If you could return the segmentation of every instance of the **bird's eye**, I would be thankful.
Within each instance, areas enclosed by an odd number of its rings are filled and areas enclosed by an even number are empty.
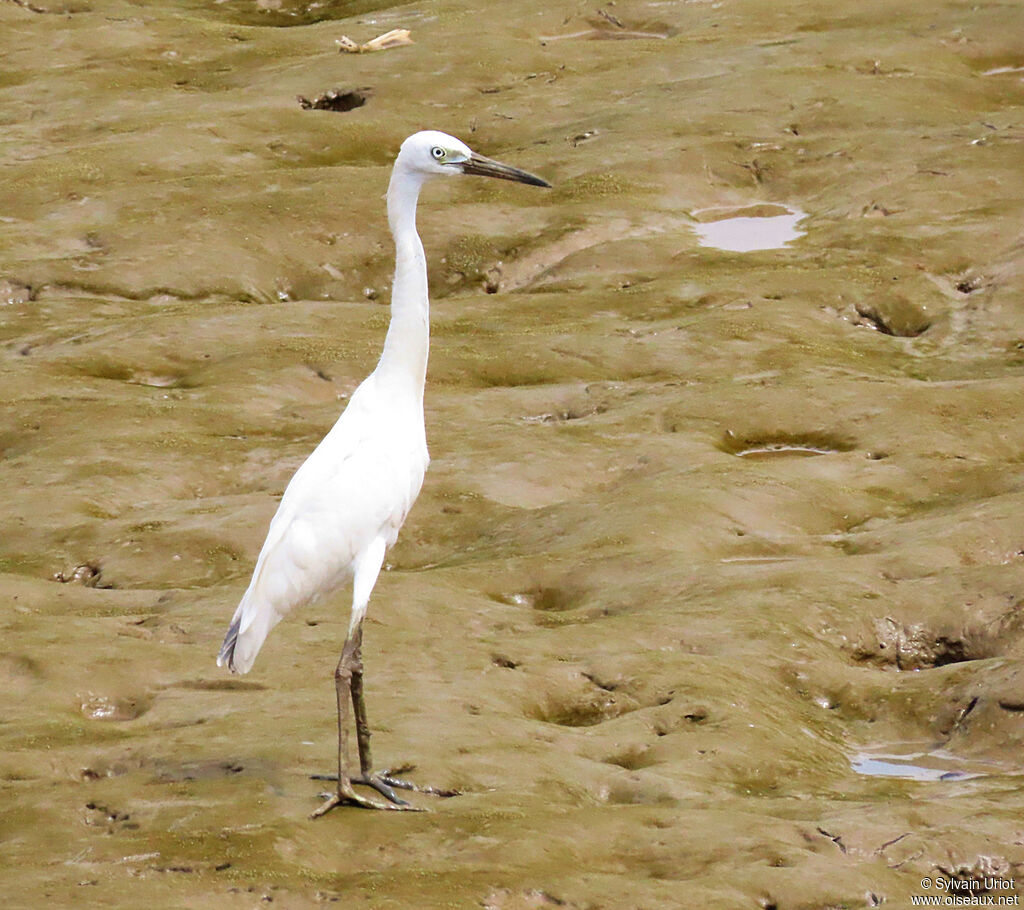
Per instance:
[[[435,159],[440,160],[444,158],[446,153],[441,147],[433,147],[431,150],[431,154]]]

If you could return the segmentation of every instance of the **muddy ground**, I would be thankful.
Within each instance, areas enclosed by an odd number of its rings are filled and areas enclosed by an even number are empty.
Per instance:
[[[252,3],[7,0],[0,2],[0,479],[0,875],[6,906],[487,908],[796,908],[908,906],[923,878],[1014,894],[1024,871],[1024,223],[1024,6],[1016,2],[592,2]],[[464,791],[421,814],[343,811],[309,822],[334,745],[332,670],[348,623],[346,595],[278,626],[249,676],[230,678],[213,661],[285,483],[374,364],[387,322],[391,251],[381,199],[400,139],[422,127],[446,129],[485,153],[548,177],[552,191],[466,178],[426,189],[419,216],[433,283],[433,345],[426,402],[432,470],[372,599],[364,649],[375,754],[383,764],[415,763],[415,780]],[[697,245],[696,220],[771,205],[806,211],[805,236],[782,249],[733,254]],[[338,54],[342,34],[362,42],[393,27],[411,28],[414,45],[374,54]],[[345,111],[303,109],[295,97],[358,91],[364,103]]]

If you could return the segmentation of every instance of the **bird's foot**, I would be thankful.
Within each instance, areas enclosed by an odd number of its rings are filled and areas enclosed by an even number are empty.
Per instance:
[[[414,811],[426,811],[410,804],[396,794],[394,790],[402,790],[425,793],[443,798],[461,795],[460,790],[418,785],[395,775],[408,773],[415,769],[413,765],[406,765],[393,770],[389,769],[352,776],[346,793],[339,787],[339,793],[329,799],[313,816],[318,817],[338,805],[346,804],[357,805],[367,808],[390,809],[402,809]],[[387,800],[389,804],[383,804],[358,796],[352,788],[351,784],[360,784],[374,789]],[[338,781],[338,775],[311,775],[312,780]]]
[[[361,776],[341,782],[336,792],[320,794],[325,798],[324,803],[311,814],[310,818],[318,818],[337,807],[345,805],[377,810],[412,811],[426,811],[399,798],[384,782]],[[386,803],[360,796],[353,788],[352,783],[365,784],[374,788],[388,800]],[[332,779],[337,780],[336,774]]]

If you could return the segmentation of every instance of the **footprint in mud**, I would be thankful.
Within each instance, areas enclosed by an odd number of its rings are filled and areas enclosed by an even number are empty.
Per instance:
[[[569,39],[598,40],[664,40],[677,34],[677,29],[661,21],[645,20],[631,20],[622,18],[599,8],[596,15],[584,17],[585,28],[578,28],[573,31],[539,37],[543,46],[548,42]],[[567,25],[572,19],[566,21]]]
[[[539,586],[526,591],[514,593],[502,593],[492,594],[492,599],[505,604],[546,612],[560,612],[575,609],[583,599],[582,592],[566,588]]]
[[[24,692],[36,683],[42,680],[43,674],[41,667],[34,659],[24,655],[9,653],[0,653],[0,688],[7,694],[14,692]]]
[[[206,679],[184,680],[170,684],[167,688],[175,688],[196,691],[263,691],[267,689],[266,685],[253,681],[227,678],[225,679]]]
[[[527,715],[541,721],[569,727],[584,727],[593,726],[642,707],[636,700],[624,693],[617,693],[594,682],[591,677],[577,670],[564,674],[558,674],[558,681],[549,676],[547,691],[542,693],[527,709]]]
[[[803,433],[792,433],[738,434],[728,429],[718,444],[720,450],[739,457],[758,459],[781,457],[819,456],[851,451],[856,448],[856,444],[850,439],[819,432]]]
[[[857,318],[853,320],[855,325],[867,326],[885,335],[911,338],[920,336],[931,327],[932,321],[923,308],[903,298],[891,297],[887,299],[858,302],[855,306]]]
[[[80,773],[82,779],[88,781],[119,777],[140,772],[151,773],[156,781],[167,783],[202,780],[213,780],[253,771],[253,767],[247,767],[235,759],[214,759],[187,761],[141,755],[130,752],[120,757],[108,757],[82,769]]]
[[[903,624],[889,617],[874,620],[874,635],[856,640],[851,647],[851,656],[856,663],[873,665],[896,670],[921,670],[945,666],[950,664],[990,658],[1001,653],[997,635],[970,631],[966,629],[937,631],[922,624]]]
[[[668,704],[673,695],[645,693],[641,698],[631,694],[627,684],[603,679],[595,674],[577,669],[556,671],[549,674],[544,682],[537,681],[542,693],[527,705],[526,716],[548,723],[569,727],[584,727],[595,726],[604,722],[644,708]]]
[[[649,745],[638,743],[634,743],[602,759],[606,763],[631,771],[639,770],[659,764],[659,760],[653,756]]]
[[[92,693],[87,693],[80,697],[80,712],[87,718],[93,720],[121,722],[134,720],[146,713],[151,708],[151,699],[146,696],[111,696]]]
[[[709,717],[709,710],[703,707],[691,705],[687,706],[680,706],[674,711],[660,713],[654,724],[654,732],[657,737],[663,737],[673,733],[687,731],[706,722]]]
[[[655,778],[651,775],[630,774],[619,777],[600,790],[598,796],[602,801],[611,805],[620,805],[657,806],[668,807],[678,805],[679,800],[671,793],[671,786],[668,781]]]
[[[524,423],[542,423],[546,424],[568,422],[582,419],[597,414],[603,413],[607,410],[607,406],[592,404],[580,404],[582,405],[569,406],[555,410],[531,415],[526,415],[520,418]]]
[[[70,364],[70,369],[78,375],[97,379],[117,381],[129,384],[162,389],[183,389],[194,388],[197,383],[178,368],[164,364],[150,369],[133,367],[126,364],[117,363],[105,357],[98,357],[94,359],[85,360]]]
[[[484,910],[544,910],[544,908],[559,907],[568,910],[577,910],[578,905],[563,900],[545,891],[537,889],[533,890],[513,891],[506,888],[500,888],[490,892],[481,904]]]
[[[582,390],[567,393],[558,405],[538,413],[522,415],[519,419],[526,423],[555,424],[575,421],[606,413],[611,406],[607,389],[597,382],[585,386]]]
[[[649,704],[640,706],[669,706],[654,714],[649,732],[654,734],[654,738],[644,734],[630,742],[620,745],[617,741],[615,750],[600,758],[605,763],[630,771],[639,771],[656,766],[665,760],[666,747],[658,745],[659,739],[674,733],[685,733],[704,723],[709,718],[706,708],[673,704],[673,695],[669,695],[646,700]],[[611,801],[640,802],[660,802],[666,795],[656,788],[652,792],[645,777],[629,778],[628,783],[618,782],[631,797]],[[671,751],[676,746],[668,746]]]
[[[191,761],[174,761],[159,759],[154,762],[154,769],[158,782],[173,783],[187,781],[210,780],[237,775],[245,771],[245,766],[234,760],[215,759]]]
[[[23,304],[27,303],[35,299],[35,291],[29,286],[18,281],[4,278],[0,278],[0,304],[10,305]]]
[[[564,587],[554,586],[539,586],[522,592],[491,594],[492,599],[509,605],[523,607],[533,612],[533,620],[537,625],[549,628],[588,622],[615,614],[613,610],[597,605],[583,606],[589,602],[585,591],[571,586]]]
[[[80,564],[69,570],[56,572],[52,577],[54,581],[66,584],[71,583],[80,584],[86,587],[110,587],[101,583],[102,570],[99,566],[88,564]]]

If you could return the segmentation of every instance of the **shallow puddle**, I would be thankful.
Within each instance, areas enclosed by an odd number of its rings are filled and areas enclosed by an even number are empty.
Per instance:
[[[752,458],[768,458],[784,456],[810,457],[834,453],[836,449],[795,444],[778,443],[759,447],[754,447],[734,453],[739,457]]]
[[[982,73],[981,75],[986,76],[1002,75],[1009,74],[1024,73],[1024,65],[1012,66],[1008,65],[993,68]]]
[[[994,774],[1008,773],[1004,769],[989,762],[981,762],[962,759],[943,750],[930,751],[858,753],[850,758],[851,768],[859,774],[867,776],[903,778],[918,781],[956,781],[972,779]]]
[[[806,233],[796,226],[808,215],[799,209],[787,209],[780,206],[770,207],[779,210],[779,214],[756,215],[736,214],[717,217],[713,220],[700,220],[694,227],[701,245],[727,251],[746,252],[783,248]],[[702,210],[694,215],[706,215],[716,210]]]

